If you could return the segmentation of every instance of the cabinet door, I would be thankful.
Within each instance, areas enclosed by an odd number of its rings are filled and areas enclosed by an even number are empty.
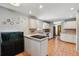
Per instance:
[[[31,53],[31,43],[30,39],[26,38],[25,39],[25,52],[30,53]]]
[[[77,46],[76,47],[78,51],[79,49],[79,37],[77,37]]]
[[[76,35],[73,35],[73,43],[76,43]]]
[[[41,44],[41,55],[43,56],[48,55],[48,39],[46,37],[46,40],[42,41]]]
[[[32,56],[40,56],[40,42],[39,41],[31,40],[31,52]]]
[[[68,40],[70,41],[68,42],[75,43],[75,39],[74,35],[69,35],[68,39],[69,38]]]
[[[27,44],[28,42],[27,46],[28,44],[28,53],[31,53],[31,39],[28,39]]]
[[[70,22],[66,22],[63,24],[63,28],[66,29],[75,29],[76,27],[76,21],[68,21]]]
[[[42,30],[43,28],[43,22],[39,20],[36,20],[37,24],[37,30]]]
[[[30,28],[37,28],[37,24],[35,19],[30,19],[30,23],[29,24]]]
[[[63,39],[63,42],[66,38],[65,37],[67,36],[61,33],[60,37],[62,41]]]
[[[27,52],[27,38],[24,38],[24,51]]]
[[[50,27],[51,26],[47,23],[43,23],[43,29],[49,29]]]
[[[73,42],[73,38],[72,35],[67,34],[66,36],[67,36],[66,40],[68,41],[66,42],[71,42],[72,43]]]
[[[73,35],[65,34],[61,34],[61,40],[69,42],[74,43],[74,39]]]

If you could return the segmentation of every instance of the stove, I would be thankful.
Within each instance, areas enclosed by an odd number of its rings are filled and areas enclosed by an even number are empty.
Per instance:
[[[47,36],[37,35],[33,35],[35,36],[30,36],[35,38],[42,39],[46,37]]]

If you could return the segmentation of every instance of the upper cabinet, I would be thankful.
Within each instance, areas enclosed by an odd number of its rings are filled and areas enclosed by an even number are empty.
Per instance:
[[[63,27],[63,29],[76,29],[76,21],[67,21],[69,22],[64,22]]]
[[[42,30],[43,26],[43,21],[37,20],[37,30]]]
[[[29,19],[29,28],[37,28],[37,23],[35,19]]]
[[[50,27],[51,26],[47,23],[40,20],[33,19],[29,19],[29,28],[32,29],[42,30],[43,29],[49,29]]]
[[[50,27],[51,26],[47,23],[43,23],[43,29],[49,29]]]
[[[34,29],[41,30],[43,27],[43,21],[34,19],[30,19],[29,22],[29,27],[30,29]]]

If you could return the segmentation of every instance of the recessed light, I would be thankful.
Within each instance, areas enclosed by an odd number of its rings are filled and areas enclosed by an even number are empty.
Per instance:
[[[71,15],[70,17],[72,17]]]
[[[30,9],[29,14],[32,14],[32,11]]]
[[[43,8],[43,5],[40,5],[40,8]]]
[[[20,3],[10,3],[11,5],[16,6],[20,6]]]
[[[70,8],[70,10],[74,10],[74,8]]]

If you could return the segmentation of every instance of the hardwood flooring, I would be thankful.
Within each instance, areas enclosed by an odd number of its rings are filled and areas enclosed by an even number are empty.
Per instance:
[[[78,56],[79,54],[78,50],[77,52],[76,49],[76,45],[74,44],[62,41],[57,38],[55,39],[50,39],[48,42],[48,56]],[[31,56],[31,55],[23,52],[17,55],[15,56]]]
[[[49,40],[48,45],[48,55],[51,56],[73,56],[77,55],[76,51],[76,47],[75,46],[77,45],[70,43],[66,42],[56,39],[51,39],[53,40]]]

